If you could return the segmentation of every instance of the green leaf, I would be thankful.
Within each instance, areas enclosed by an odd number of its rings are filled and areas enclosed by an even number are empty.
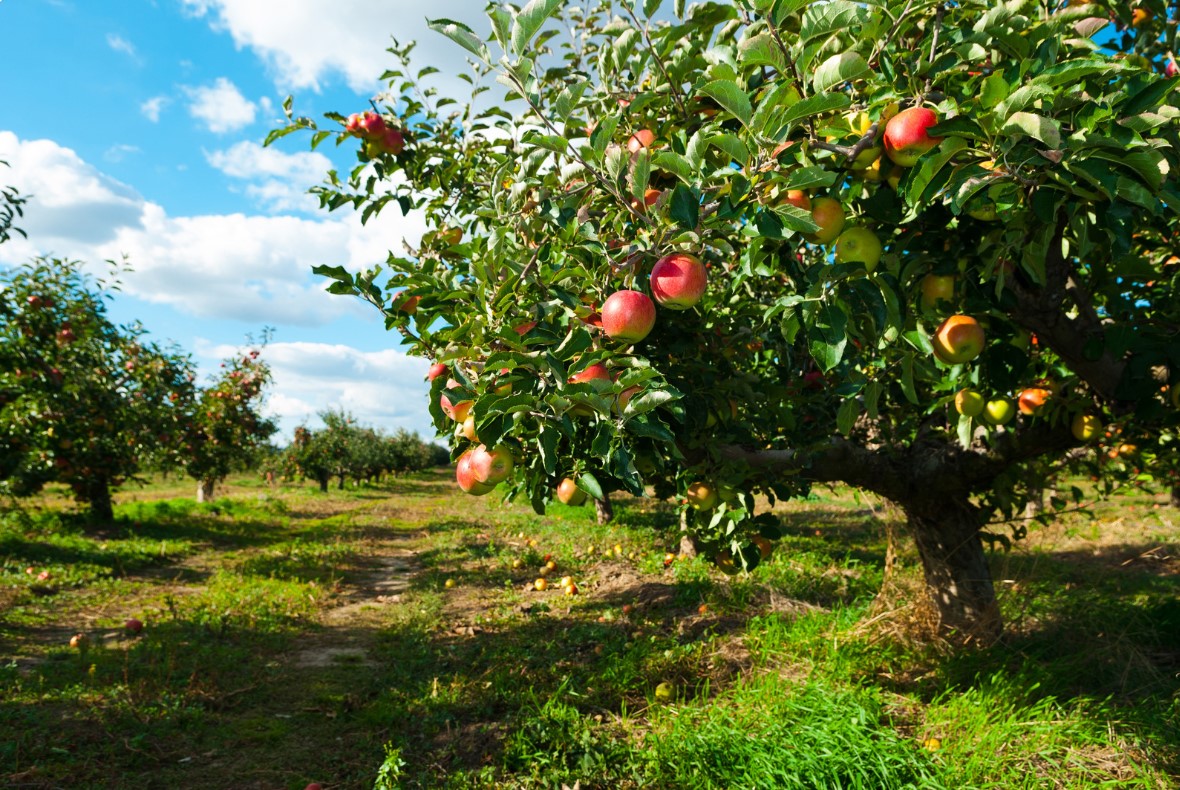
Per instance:
[[[902,378],[901,383],[903,394],[910,403],[917,405],[919,402],[914,382],[914,357],[912,353],[907,353],[902,360]]]
[[[785,73],[787,69],[786,63],[781,49],[769,33],[762,33],[743,39],[738,46],[738,57],[742,65],[750,67],[770,67],[781,73]]]
[[[966,415],[960,415],[957,427],[957,436],[960,444],[965,450],[971,446],[973,434],[972,425],[972,418]]]
[[[680,396],[673,392],[666,390],[648,390],[637,397],[630,399],[624,411],[624,417],[628,419],[650,411],[664,404],[677,400]]]
[[[1001,130],[1001,134],[1008,133],[1023,133],[1036,139],[1053,149],[1058,148],[1061,144],[1060,126],[1056,120],[1038,114],[1021,111],[1014,113],[1010,116]]]
[[[999,74],[993,74],[981,81],[980,102],[983,107],[989,109],[994,108],[1008,97],[1010,88],[1006,80]]]
[[[820,229],[814,220],[811,213],[795,206],[785,204],[773,207],[773,211],[783,226],[793,231],[801,233],[813,233]]]
[[[653,164],[658,168],[674,175],[687,184],[691,184],[694,176],[694,170],[688,159],[681,155],[670,151],[658,151],[653,158]]]
[[[433,30],[449,38],[485,62],[489,61],[489,56],[486,47],[481,39],[464,23],[442,18],[434,20],[428,20],[428,27]]]
[[[678,184],[673,192],[670,205],[670,216],[679,226],[688,230],[694,230],[699,223],[699,199],[693,190],[682,184]]]
[[[662,3],[662,0],[644,0],[644,12],[647,17],[652,17],[659,9]]]
[[[781,140],[785,138],[792,124],[817,115],[845,108],[851,104],[851,97],[844,93],[833,93],[808,97],[797,102],[778,119],[779,127],[771,136],[775,139]]]
[[[698,92],[711,98],[737,118],[745,125],[749,124],[752,113],[752,107],[748,96],[736,83],[728,80],[714,80],[701,87]]]
[[[579,488],[587,493],[595,499],[601,501],[605,501],[605,496],[602,488],[595,476],[591,473],[587,471],[582,473],[577,482]]]
[[[847,316],[841,308],[834,304],[825,304],[816,312],[814,324],[809,333],[809,345],[812,356],[824,372],[832,370],[842,359],[848,340],[846,332]]]
[[[510,13],[506,9],[499,7],[490,7],[487,12],[492,25],[494,36],[504,51],[508,51],[510,46],[512,18]]]
[[[724,152],[740,165],[744,167],[749,159],[749,152],[745,144],[736,135],[728,134],[718,134],[710,137],[708,141],[710,145],[716,147]]]
[[[634,198],[642,203],[645,199],[645,194],[650,181],[651,159],[651,154],[649,149],[645,147],[637,153],[631,173],[631,193]]]
[[[938,148],[930,152],[921,158],[908,179],[907,199],[910,206],[916,209],[931,197],[924,194],[928,187],[942,168],[958,153],[968,147],[967,141],[958,137],[948,137],[943,139]]]
[[[511,38],[512,51],[518,55],[523,55],[537,32],[547,19],[554,14],[562,4],[564,0],[531,0],[517,15],[513,23]]]
[[[784,189],[809,189],[817,187],[828,187],[835,183],[838,174],[827,171],[823,166],[806,166],[791,171]]]
[[[815,69],[812,80],[814,90],[818,93],[823,93],[831,88],[864,76],[870,71],[867,63],[859,53],[853,52],[846,52],[831,57]]]
[[[855,398],[846,398],[838,410],[836,421],[838,431],[845,436],[849,435],[861,410],[861,403]]]

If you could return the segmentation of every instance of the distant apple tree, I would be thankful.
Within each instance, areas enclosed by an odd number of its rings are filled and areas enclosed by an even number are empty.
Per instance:
[[[1178,31],[1163,2],[1088,3],[741,0],[704,3],[532,0],[522,9],[490,5],[490,37],[443,18],[431,25],[467,53],[473,101],[442,97],[408,67],[411,46],[395,46],[387,91],[373,103],[383,126],[402,132],[397,152],[375,145],[360,120],[329,112],[325,125],[298,116],[271,137],[309,129],[314,144],[356,145],[357,167],[317,189],[324,208],[353,207],[365,219],[390,206],[424,214],[429,228],[418,245],[360,273],[323,265],[331,290],[371,301],[410,348],[440,364],[429,407],[439,431],[452,435],[463,487],[484,494],[504,473],[508,494],[543,510],[565,478],[599,501],[615,490],[680,497],[696,544],[727,570],[759,562],[758,537],[776,538],[775,519],[755,512],[755,494],[799,498],[817,484],[845,483],[892,500],[905,512],[944,635],[961,642],[989,642],[1003,629],[984,546],[1021,536],[1025,527],[1011,520],[1052,474],[1092,475],[1099,493],[1153,469],[1180,429],[1180,258],[1176,257],[1180,131],[1176,79],[1163,74]],[[1088,495],[1063,483],[1054,506]]]
[[[87,506],[94,523],[109,523],[113,517],[111,492],[145,468],[176,465],[180,459],[180,438],[189,422],[186,405],[193,400],[193,368],[187,355],[149,341],[141,325],[118,326],[107,316],[107,302],[115,283],[94,281],[76,261],[38,259],[21,266],[0,271],[0,494],[27,497],[53,481],[69,486],[77,500]]]

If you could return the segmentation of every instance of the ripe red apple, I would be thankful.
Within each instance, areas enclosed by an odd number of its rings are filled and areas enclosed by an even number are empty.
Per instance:
[[[585,503],[587,496],[585,492],[578,488],[576,482],[569,478],[565,478],[557,486],[556,493],[558,500],[564,504],[572,506],[579,506]]]
[[[472,464],[471,452],[469,451],[459,458],[456,468],[456,479],[459,486],[465,492],[477,496],[481,496],[488,493],[494,489],[495,485],[481,482],[476,479]]]
[[[640,342],[649,334],[654,326],[656,318],[655,306],[647,295],[633,290],[622,290],[611,294],[604,302],[601,310],[603,330],[610,338],[630,343]]]
[[[609,371],[604,364],[600,363],[595,363],[568,378],[568,383],[588,383],[596,380],[610,382],[611,378]]]
[[[656,302],[665,307],[677,310],[690,308],[699,302],[707,288],[707,273],[705,267],[699,259],[691,254],[676,252],[663,257],[654,265],[650,275],[651,292]]]
[[[854,262],[860,262],[864,264],[867,272],[872,273],[879,262],[882,252],[882,245],[878,237],[868,228],[858,226],[844,230],[836,240],[835,251],[835,262],[839,263]]]
[[[627,145],[628,151],[633,154],[638,153],[641,149],[652,147],[656,138],[655,134],[652,130],[646,129],[642,129],[635,132],[629,139]]]
[[[1180,74],[1180,68],[1175,60],[1169,58],[1165,66],[1164,74],[1168,78],[1172,78]]]
[[[139,620],[135,618],[130,618],[125,621],[124,626],[126,631],[132,634],[138,634],[142,632],[143,628],[143,623]]]
[[[845,212],[843,206],[838,200],[828,197],[820,197],[812,201],[811,213],[813,221],[819,226],[819,230],[814,233],[805,235],[808,241],[820,244],[829,244],[839,236],[845,224]]]
[[[1043,407],[1052,394],[1048,389],[1037,387],[1035,388],[1027,388],[1020,392],[1017,399],[1019,410],[1022,414],[1029,416],[1037,414]]]
[[[432,381],[438,377],[444,374],[448,371],[448,367],[443,363],[434,363],[429,369],[426,378],[428,381]]]
[[[927,107],[915,107],[901,111],[886,123],[883,139],[885,151],[888,157],[896,164],[903,167],[912,167],[917,163],[921,156],[939,144],[942,138],[929,137],[928,129],[938,123],[938,115]]]
[[[371,111],[366,111],[362,116],[358,124],[362,133],[368,137],[375,138],[383,134],[386,128],[384,120],[378,113]]]
[[[961,415],[974,418],[979,416],[983,411],[986,404],[986,400],[983,395],[974,389],[964,388],[957,393],[954,400],[956,411]]]
[[[512,455],[506,447],[499,447],[489,450],[486,445],[480,444],[470,452],[470,467],[476,482],[495,485],[506,479],[512,472],[514,463]]]
[[[393,155],[401,153],[404,148],[404,137],[400,130],[390,127],[383,131],[379,140],[379,147],[386,153]]]
[[[973,360],[982,352],[985,342],[984,330],[974,317],[962,315],[952,315],[942,322],[931,339],[935,355],[941,361],[948,364],[960,364]]]
[[[955,277],[951,275],[945,275],[927,274],[922,280],[920,284],[923,305],[927,307],[934,307],[940,301],[950,301],[954,299],[955,285]]]
[[[348,118],[345,124],[345,131],[350,134],[355,136],[359,136],[363,133],[362,122],[363,117],[361,113],[352,113]]]
[[[640,213],[645,213],[647,208],[655,204],[663,194],[661,189],[649,188],[645,190],[644,197],[642,202],[634,198],[631,199],[631,206]]]

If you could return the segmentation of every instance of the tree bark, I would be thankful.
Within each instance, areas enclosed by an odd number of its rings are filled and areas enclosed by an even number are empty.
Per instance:
[[[681,537],[678,551],[681,558],[695,558],[698,553],[698,547],[695,540],[688,531],[687,513],[682,511],[680,515],[680,525]]]
[[[83,499],[87,502],[92,523],[96,525],[109,524],[114,521],[113,510],[109,481],[102,479],[97,479],[88,483],[83,493]]]
[[[196,495],[196,499],[198,503],[212,502],[214,498],[215,481],[211,479],[199,481],[197,486]]]
[[[328,492],[330,478],[326,474],[318,478],[319,487],[321,492],[326,493]]]
[[[598,525],[604,525],[610,522],[613,518],[613,507],[610,501],[608,494],[604,494],[604,500],[594,500],[597,520]]]
[[[341,474],[342,475],[338,475],[338,481],[337,490],[343,490],[345,486],[345,475]]]
[[[1176,485],[1171,489],[1170,502],[1172,507],[1180,508],[1180,485]]]
[[[984,646],[996,641],[1002,631],[1002,621],[989,568],[980,535],[979,514],[970,505],[950,503],[934,503],[924,507],[903,507],[923,564],[925,579],[932,602],[938,614],[940,634],[956,644]]]

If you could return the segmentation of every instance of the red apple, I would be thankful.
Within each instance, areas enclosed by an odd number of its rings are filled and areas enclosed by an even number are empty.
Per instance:
[[[1166,77],[1171,78],[1176,77],[1180,72],[1180,68],[1175,60],[1169,58],[1166,64],[1164,72]]]
[[[404,292],[400,292],[391,298],[391,304],[394,310],[412,314],[416,313],[417,307],[420,301],[420,296],[410,296],[403,299]]]
[[[587,496],[585,492],[578,488],[576,482],[569,478],[564,478],[558,485],[556,491],[557,499],[564,504],[572,506],[581,506],[586,500]]]
[[[383,118],[378,113],[371,111],[366,111],[363,115],[358,123],[360,129],[363,134],[369,137],[376,138],[383,134],[386,128]]]
[[[512,473],[514,463],[512,455],[504,446],[489,450],[486,445],[480,444],[469,453],[470,459],[470,468],[476,481],[490,485],[495,485],[505,480]]]
[[[494,489],[495,485],[481,482],[476,479],[472,464],[472,454],[470,450],[459,458],[456,468],[456,479],[459,486],[465,492],[477,496],[485,495]]]
[[[641,149],[652,147],[656,138],[654,132],[648,129],[642,129],[635,132],[628,141],[627,146],[629,152],[633,154],[638,153]]]
[[[699,259],[690,254],[677,252],[662,257],[654,266],[650,275],[651,292],[656,302],[665,307],[677,310],[687,309],[698,303],[706,290],[707,282],[707,273],[705,267]]]
[[[985,342],[984,330],[974,317],[962,315],[952,315],[942,322],[931,339],[935,355],[941,361],[948,364],[960,364],[973,360],[982,352]]]
[[[348,118],[345,124],[345,131],[350,134],[355,136],[359,136],[362,134],[363,130],[361,123],[363,117],[361,113],[353,113]]]
[[[1036,388],[1029,388],[1020,392],[1017,399],[1019,409],[1021,413],[1030,416],[1037,414],[1043,407],[1052,394],[1048,389],[1038,387]]]
[[[400,154],[404,148],[404,137],[400,130],[388,126],[382,133],[379,141],[381,150],[392,155]]]
[[[938,115],[927,107],[913,107],[900,112],[887,122],[883,138],[886,155],[896,164],[903,167],[912,167],[917,163],[921,156],[939,144],[942,138],[929,137],[928,129],[938,123]]]
[[[132,634],[138,634],[142,632],[143,628],[143,623],[139,620],[135,618],[130,618],[125,621],[124,626],[126,631]]]
[[[604,302],[601,310],[603,329],[607,335],[613,339],[631,343],[639,342],[649,334],[654,326],[656,318],[655,306],[647,295],[634,290],[622,290],[611,294]]]
[[[594,363],[581,371],[569,377],[568,382],[573,384],[588,383],[597,380],[611,382],[611,377],[606,367],[603,363]]]
[[[839,236],[845,224],[845,214],[843,206],[839,201],[829,197],[821,197],[812,201],[811,213],[813,221],[819,226],[819,230],[812,234],[807,234],[806,238],[813,243],[824,244],[829,244]]]
[[[448,371],[448,367],[443,363],[434,363],[429,369],[426,378],[428,381],[432,381],[438,377],[444,374]]]

